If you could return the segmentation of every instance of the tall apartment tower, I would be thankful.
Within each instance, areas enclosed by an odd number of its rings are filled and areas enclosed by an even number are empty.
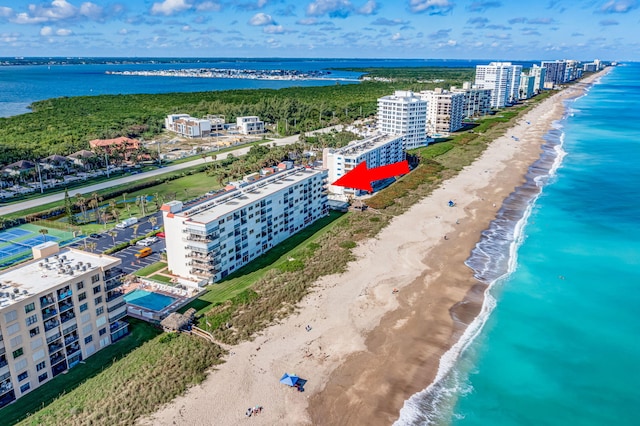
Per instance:
[[[520,83],[522,72],[522,65],[512,65],[511,79],[510,84],[508,99],[508,103],[514,104],[520,99],[519,94]]]
[[[324,167],[328,169],[328,182],[334,182],[361,163],[366,162],[368,169],[391,164],[404,160],[403,141],[402,135],[395,135],[379,134],[365,139],[352,142],[346,146],[339,149],[325,149],[323,153],[323,159]],[[328,189],[332,195],[332,198],[344,200],[350,195],[361,195],[364,191],[338,186],[330,185]],[[376,189],[375,183],[372,188]]]
[[[116,341],[128,333],[128,323],[122,320],[127,314],[121,286],[124,273],[119,267],[121,259],[72,249],[60,250],[56,242],[46,242],[33,248],[34,260],[20,264],[0,273],[0,407],[4,406],[70,369],[96,352]]]
[[[275,172],[271,169],[269,174],[257,179],[251,178],[252,183],[243,182],[186,209],[181,201],[172,201],[162,206],[169,269],[176,275],[201,283],[218,281],[320,218],[328,214],[326,187],[327,171],[302,167],[286,169],[283,164],[283,170]]]
[[[378,114],[377,118],[379,131],[386,134],[396,135],[401,134],[404,138],[404,150],[416,148],[427,144],[427,136],[425,131],[427,103],[422,99],[410,91],[396,91],[393,95],[385,96],[378,99]]]
[[[464,115],[465,96],[463,93],[451,92],[437,87],[434,91],[422,91],[417,95],[427,102],[427,110],[426,131],[429,136],[440,135],[447,136],[452,132],[459,130],[462,126],[462,122]]]
[[[492,89],[480,89],[471,84],[471,82],[464,82],[462,88],[451,87],[451,91],[455,93],[461,93],[464,95],[463,118],[467,118],[477,116],[482,116],[491,112],[491,99]]]
[[[563,84],[565,81],[566,62],[564,60],[560,61],[542,61],[540,66],[546,68],[545,83],[549,83],[555,85]]]
[[[534,64],[529,71],[529,75],[534,76],[534,93],[540,93],[544,88],[545,79],[546,73],[546,68]]]
[[[514,92],[512,88],[515,81],[515,73],[518,73],[518,86],[519,84],[519,74],[521,71],[521,66],[514,66],[509,62],[492,62],[488,65],[480,65],[476,66],[475,86],[481,89],[492,89],[491,108],[502,108],[509,104]]]

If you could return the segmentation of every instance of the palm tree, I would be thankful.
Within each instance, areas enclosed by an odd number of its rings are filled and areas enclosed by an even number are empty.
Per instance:
[[[134,224],[132,227],[134,237],[135,236],[137,235],[138,227],[139,229],[139,224]]]
[[[76,199],[76,203],[75,203],[80,209],[82,213],[84,222],[86,223],[87,221],[87,215],[86,217],[87,209],[87,202],[85,198],[79,193],[75,195]]]
[[[48,230],[45,228],[41,228],[38,232],[42,234],[43,236],[43,241],[46,242],[46,235],[48,234]]]
[[[113,243],[114,246],[116,244],[115,239],[115,238],[117,235],[118,234],[114,231],[111,231],[107,234],[112,237]]]
[[[109,202],[109,206],[111,213],[115,219],[116,222],[120,221],[119,220],[119,212],[117,208],[117,204],[115,200],[113,199],[112,198]]]
[[[157,218],[154,216],[153,216],[149,218],[149,223],[150,223],[152,228],[156,226],[157,222]]]

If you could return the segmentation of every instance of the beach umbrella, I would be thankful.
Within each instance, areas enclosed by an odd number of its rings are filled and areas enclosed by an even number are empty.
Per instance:
[[[294,375],[290,375],[287,373],[285,373],[280,380],[280,382],[289,386],[295,386],[299,379],[300,378]]]

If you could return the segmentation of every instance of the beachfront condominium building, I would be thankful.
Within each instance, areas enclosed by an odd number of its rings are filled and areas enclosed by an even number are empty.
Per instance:
[[[534,90],[535,80],[535,76],[531,75],[526,75],[522,74],[520,80],[519,89],[518,93],[519,99],[523,100],[531,98],[535,94]]]
[[[426,120],[427,102],[414,94],[412,91],[397,91],[392,95],[385,96],[378,99],[377,125],[378,129],[381,133],[396,135],[403,135],[404,139],[404,150],[413,149],[424,145],[428,142],[426,131]]]
[[[565,77],[565,82],[572,81],[581,77],[582,75],[582,67],[580,62],[575,60],[566,60]]]
[[[327,171],[323,170],[289,165],[256,179],[251,179],[252,183],[243,182],[230,185],[227,189],[186,208],[181,201],[172,201],[162,206],[168,264],[169,269],[173,274],[202,284],[220,280],[320,218],[328,214],[326,190]]]
[[[246,116],[242,117],[237,117],[236,121],[237,129],[240,134],[247,135],[260,134],[264,133],[265,129],[264,122],[260,120],[258,116]]]
[[[326,148],[323,152],[323,163],[328,172],[328,179],[331,184],[361,163],[366,162],[368,169],[392,164],[403,160],[404,156],[402,135],[379,134],[362,140],[354,141],[339,149]],[[329,185],[330,198],[340,200],[346,200],[351,196],[363,195],[364,191],[333,185]],[[374,191],[376,190],[376,185],[372,184]]]
[[[554,61],[542,61],[540,66],[546,68],[545,79],[545,87],[552,87],[556,85],[563,84],[565,81],[566,61],[562,60],[558,60]]]
[[[210,136],[212,125],[211,120],[205,119],[200,119],[192,117],[187,114],[170,114],[165,119],[165,127],[167,130],[189,138],[201,138]]]
[[[128,324],[121,319],[126,315],[126,305],[120,288],[123,272],[118,266],[122,261],[117,258],[71,249],[60,250],[56,242],[46,242],[32,248],[35,259],[0,272],[0,407],[4,406],[70,369],[99,350],[109,345],[128,333]]]
[[[529,71],[529,75],[534,76],[534,93],[540,93],[544,88],[545,79],[546,73],[546,68],[538,66],[535,63]]]
[[[508,103],[512,104],[517,102],[519,98],[519,93],[520,83],[522,72],[522,65],[512,65],[511,78],[508,99]]]
[[[491,110],[491,89],[479,89],[472,85],[471,82],[464,82],[462,88],[451,87],[451,91],[455,93],[462,93],[464,96],[463,113],[463,117],[467,118],[477,116],[482,116],[488,114]]]
[[[439,136],[447,136],[452,132],[454,132],[462,128],[462,123],[464,112],[465,95],[461,93],[447,91],[439,87],[434,90],[418,92],[418,96],[427,102],[426,132],[430,137]]]
[[[519,77],[522,66],[515,66],[510,62],[492,62],[488,65],[480,65],[476,66],[475,86],[481,89],[488,89],[492,90],[491,105],[492,108],[502,108],[510,104],[517,91],[512,89],[515,81],[519,85]],[[516,75],[518,76],[516,81]]]

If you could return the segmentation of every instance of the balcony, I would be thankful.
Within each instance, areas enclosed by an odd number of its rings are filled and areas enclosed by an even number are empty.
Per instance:
[[[117,290],[107,294],[106,301],[108,303],[112,301],[120,298],[124,295],[124,291],[122,290]]]
[[[58,332],[47,338],[47,344],[51,343],[57,340],[61,337],[61,333],[59,332]]]
[[[50,295],[45,296],[40,298],[41,309],[42,309],[54,303],[55,301],[55,299]]]
[[[59,353],[56,354],[50,357],[50,362],[52,367],[59,363],[63,361],[65,361],[65,356]],[[66,365],[65,368],[66,370]]]
[[[209,259],[213,256],[205,254],[204,254],[201,252],[196,251],[192,251],[185,256],[185,257],[193,259]]]
[[[45,321],[50,318],[54,316],[58,313],[57,309],[53,308],[46,308],[42,310],[42,313],[43,321]]]
[[[76,333],[75,333],[65,337],[64,345],[69,345],[74,342],[78,341],[79,337]]]
[[[70,309],[74,308],[72,307],[74,306],[72,301],[68,301],[59,305],[59,312],[62,313],[69,310]]]
[[[208,243],[213,242],[213,239],[204,236],[193,234],[189,234],[187,237],[183,238],[183,241],[187,242]]]
[[[44,323],[45,331],[46,332],[56,327],[60,324],[58,320],[56,319],[52,319],[54,320],[48,321]]]
[[[68,287],[63,288],[65,289],[59,290],[58,291],[58,301],[61,301],[72,296],[72,292],[70,288]]]
[[[73,311],[69,311],[67,312],[66,312],[60,316],[62,324],[75,318],[75,314]]]
[[[68,357],[69,357],[81,350],[79,343],[75,343],[66,347],[67,358]]]
[[[55,343],[48,345],[49,354],[52,355],[53,355],[63,349],[64,345],[63,346],[62,342],[58,342],[60,343]]]
[[[109,313],[113,312],[126,305],[126,301],[124,300],[123,300],[122,301],[113,306],[107,308],[108,313]]]
[[[126,309],[120,313],[113,316],[109,316],[108,321],[111,323],[115,322],[124,317],[128,314],[127,313]]]
[[[114,333],[123,328],[127,327],[129,324],[128,322],[124,321],[115,321],[114,323],[110,324],[110,333]]]

